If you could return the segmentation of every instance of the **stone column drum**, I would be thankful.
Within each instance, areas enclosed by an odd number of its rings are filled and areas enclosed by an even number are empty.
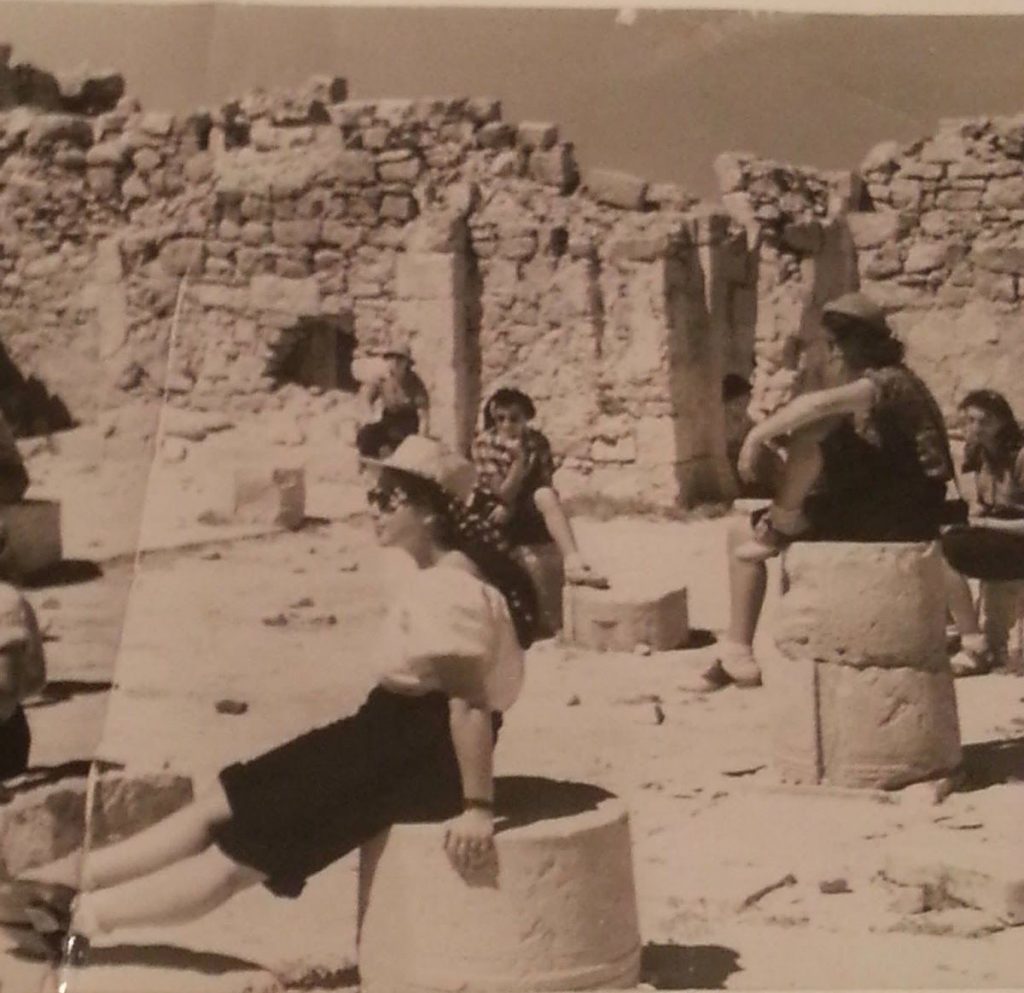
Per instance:
[[[640,951],[628,816],[623,803],[603,791],[581,784],[556,784],[593,794],[590,802],[563,806],[541,799],[539,805],[552,808],[545,814],[527,788],[511,803],[498,803],[499,816],[496,838],[497,864],[465,878],[454,869],[443,849],[444,824],[395,825],[361,851],[359,967],[362,993],[433,993],[471,990],[477,993],[631,988],[639,981]]]
[[[785,781],[856,787],[892,788],[949,774],[961,764],[961,750],[955,692],[945,645],[945,595],[941,552],[935,543],[855,543],[812,542],[793,544],[782,556],[782,597],[773,637],[780,656],[769,680],[778,701],[775,748],[776,767]]]

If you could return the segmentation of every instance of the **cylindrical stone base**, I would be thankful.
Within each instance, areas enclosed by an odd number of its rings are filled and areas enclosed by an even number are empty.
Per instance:
[[[561,630],[563,621],[564,566],[561,554],[554,542],[542,545],[522,546],[516,549],[515,557],[525,569],[533,582],[537,592],[539,615],[539,637],[553,637]]]
[[[614,582],[609,590],[570,584],[565,589],[563,639],[568,643],[601,651],[631,652],[640,644],[657,651],[673,650],[684,646],[689,639],[687,592],[685,587],[670,588],[650,586],[645,589],[642,583],[619,584]]]
[[[945,647],[945,596],[942,559],[934,544],[795,543],[783,556],[783,587],[774,639],[781,658],[770,682],[778,701],[775,740],[775,765],[786,781],[856,787],[892,788],[949,774],[961,763],[961,752],[955,693]]]
[[[432,993],[470,990],[482,993],[630,988],[639,980],[640,949],[628,817],[623,803],[596,787],[523,778],[499,781],[496,864],[465,878],[452,866],[443,848],[444,824],[396,825],[362,849],[360,867],[360,917],[359,966],[363,993]]]

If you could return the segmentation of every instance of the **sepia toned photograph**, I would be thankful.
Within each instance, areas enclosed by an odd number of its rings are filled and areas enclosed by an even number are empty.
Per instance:
[[[0,993],[567,993],[571,991],[1005,989],[1024,986],[1024,678],[1024,17],[974,14],[622,8],[462,7],[4,0],[0,23]]]

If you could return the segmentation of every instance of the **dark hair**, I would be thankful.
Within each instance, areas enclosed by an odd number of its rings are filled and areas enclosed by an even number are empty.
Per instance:
[[[497,407],[507,408],[512,407],[519,407],[528,421],[536,415],[536,408],[531,398],[524,392],[514,388],[504,387],[495,391],[487,401],[484,407],[484,429],[490,429],[494,427],[493,409]]]
[[[729,373],[722,379],[722,400],[727,403],[731,401],[748,395],[753,391],[750,382],[742,376],[736,373]]]
[[[844,314],[826,313],[822,321],[828,332],[845,355],[849,346],[853,346],[858,364],[864,368],[876,369],[901,365],[905,355],[905,346],[886,325],[879,326]]]
[[[980,409],[996,418],[1000,422],[996,440],[1001,454],[1005,456],[1014,455],[1024,444],[1024,435],[1009,403],[1002,394],[993,390],[979,389],[968,392],[957,406],[959,410],[964,411],[970,408]],[[968,471],[978,468],[980,452],[974,451],[971,445],[972,450],[966,454],[965,467]]]
[[[406,494],[413,504],[434,511],[438,519],[437,542],[446,548],[462,552],[476,565],[485,581],[498,589],[507,601],[519,644],[525,649],[534,642],[538,624],[538,606],[534,585],[526,571],[511,556],[511,546],[496,528],[454,496],[432,481],[394,468],[386,468],[381,475],[381,485],[386,486],[389,480]]]

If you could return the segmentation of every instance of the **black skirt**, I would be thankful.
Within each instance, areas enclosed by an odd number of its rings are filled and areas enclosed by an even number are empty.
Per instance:
[[[0,781],[15,777],[27,770],[31,739],[30,730],[23,707],[19,704],[9,719],[0,723]]]
[[[949,529],[942,537],[941,542],[945,558],[957,572],[970,577],[984,580],[1005,581],[1024,580],[1024,535],[1001,531],[992,528],[964,526]]]
[[[416,697],[394,694],[377,686],[356,714],[311,731],[252,760],[227,766],[219,776],[233,815],[215,830],[214,841],[232,860],[260,871],[266,878],[265,885],[278,896],[299,896],[307,878],[346,855],[395,822],[442,821],[462,811],[461,777],[450,734],[448,697],[438,692]],[[495,714],[495,735],[501,718]]]

